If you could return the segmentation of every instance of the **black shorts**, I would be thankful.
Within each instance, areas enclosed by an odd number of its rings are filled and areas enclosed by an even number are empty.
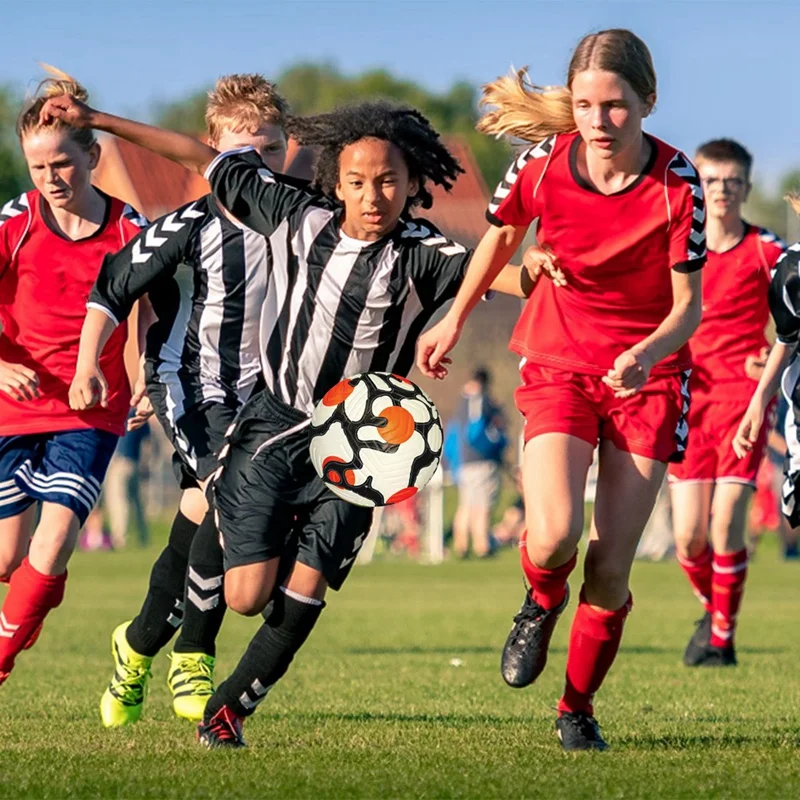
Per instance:
[[[173,470],[181,489],[195,488],[211,475],[218,466],[218,454],[225,440],[225,435],[234,422],[238,408],[216,401],[203,402],[192,407],[173,423],[168,412],[165,388],[159,384],[149,383],[147,389],[148,396],[152,402],[156,416],[175,449],[172,458]]]
[[[266,389],[251,398],[243,407],[220,455],[219,469],[210,483],[210,496],[224,552],[225,570],[278,557],[294,560],[321,572],[332,589],[338,590],[347,576],[369,531],[372,520],[372,509],[350,504],[334,495],[317,476],[309,456],[309,417],[279,401]]]

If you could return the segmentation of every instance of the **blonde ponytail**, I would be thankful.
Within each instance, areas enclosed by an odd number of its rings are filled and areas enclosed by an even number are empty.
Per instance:
[[[21,141],[26,136],[39,131],[42,127],[39,122],[40,111],[46,101],[50,98],[62,95],[70,95],[81,101],[88,101],[88,93],[84,86],[68,74],[48,64],[40,63],[40,66],[51,75],[41,81],[33,95],[27,98],[17,121],[17,133]],[[57,119],[45,126],[50,130],[57,129],[68,130],[70,136],[79,146],[88,151],[97,141],[92,130],[75,128]]]
[[[507,136],[530,142],[538,142],[553,134],[571,132],[577,129],[574,120],[571,94],[568,88],[555,86],[541,87],[534,85],[529,78],[526,67],[483,86],[479,105],[493,107],[481,119],[476,126],[479,131],[496,137]]]

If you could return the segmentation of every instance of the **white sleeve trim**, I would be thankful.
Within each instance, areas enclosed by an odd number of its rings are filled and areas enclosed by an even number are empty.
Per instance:
[[[250,146],[226,151],[218,154],[209,165],[204,172],[204,176],[206,180],[210,181],[212,174],[217,168],[221,161],[230,156],[242,154],[248,152],[255,152],[254,148]]]
[[[86,306],[87,309],[94,309],[100,311],[106,315],[110,319],[114,322],[115,326],[119,326],[120,322],[116,318],[112,312],[106,307],[100,304],[92,302],[88,302]]]

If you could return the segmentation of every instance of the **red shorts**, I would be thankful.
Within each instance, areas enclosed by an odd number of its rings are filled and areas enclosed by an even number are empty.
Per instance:
[[[685,448],[688,431],[686,417],[689,405],[689,369],[680,373],[651,377],[641,391],[627,399],[615,398],[610,388],[603,383],[600,376],[576,373],[525,362],[521,370],[522,384],[515,392],[516,405],[525,418],[524,434],[525,442],[544,433],[563,433],[577,437],[595,446],[603,439],[610,440],[618,449],[663,462],[680,461]]]
[[[732,442],[749,403],[749,398],[724,401],[696,392],[692,397],[689,419],[691,435],[683,463],[670,466],[668,477],[670,482],[720,482],[743,483],[755,486],[759,467],[765,453],[768,435],[775,423],[776,400],[769,405],[756,443],[749,455],[740,460],[733,451]]]

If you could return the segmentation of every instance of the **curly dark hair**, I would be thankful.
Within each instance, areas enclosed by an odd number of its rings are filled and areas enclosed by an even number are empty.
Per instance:
[[[373,101],[339,108],[327,113],[305,117],[288,117],[285,130],[300,144],[311,147],[315,152],[313,186],[329,197],[336,199],[335,188],[339,180],[339,157],[343,148],[365,138],[375,138],[389,141],[402,151],[411,177],[419,181],[419,191],[408,201],[407,208],[419,205],[426,209],[431,207],[433,199],[425,184],[429,180],[449,191],[458,175],[464,171],[443,143],[435,130],[425,116],[415,109],[395,105],[385,101]]]

